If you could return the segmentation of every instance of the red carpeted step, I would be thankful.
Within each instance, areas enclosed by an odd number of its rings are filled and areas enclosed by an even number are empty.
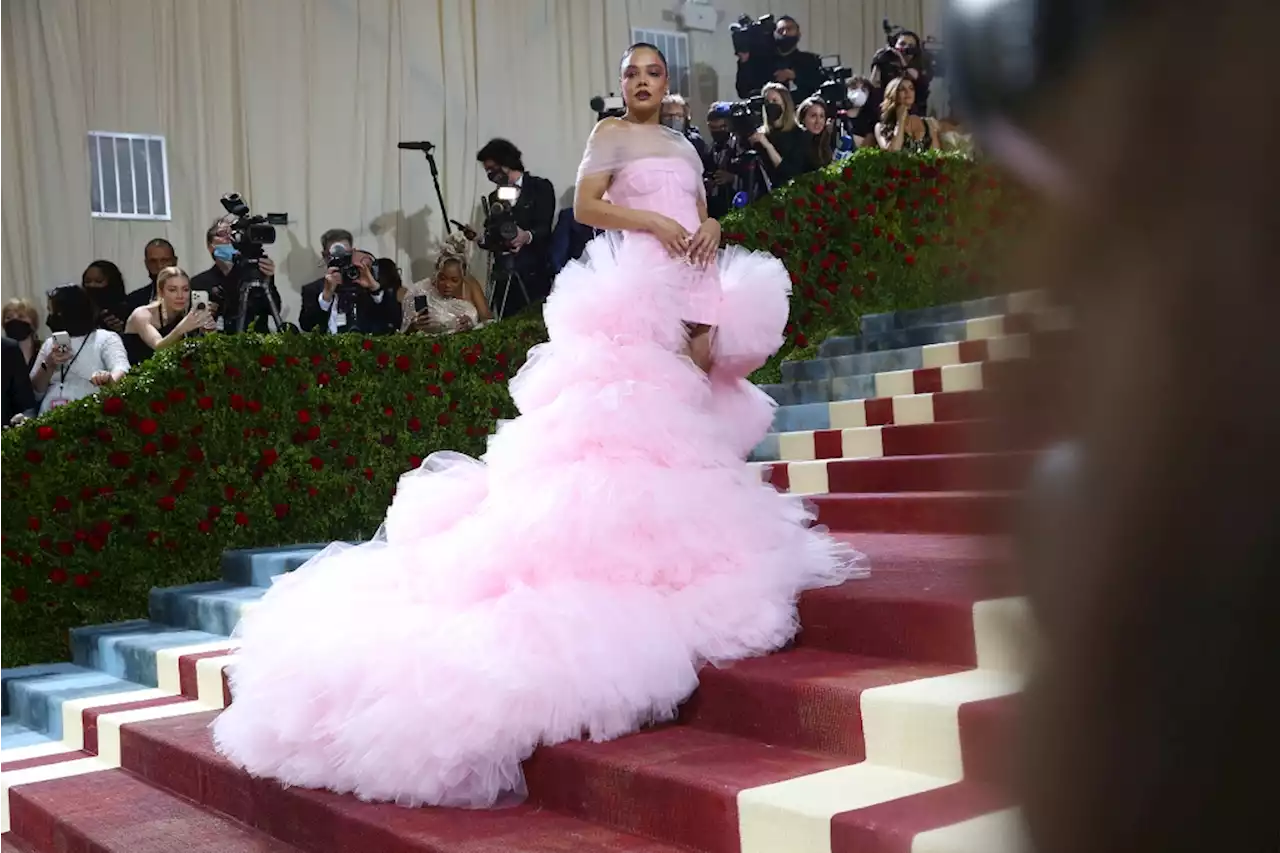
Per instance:
[[[234,820],[217,815],[122,770],[107,770],[60,779],[16,786],[9,793],[11,832],[35,853],[62,853],[67,850],[99,853],[295,853],[297,848],[269,837]]]
[[[1016,757],[1020,719],[1019,715],[1022,699],[1020,694],[966,703],[959,707],[959,723],[962,753],[966,779],[1012,789],[1016,782]]]
[[[599,744],[575,742],[540,749],[524,764],[532,801],[548,808],[710,853],[737,853],[739,849],[738,793],[744,790],[826,770],[848,763],[844,758],[771,746],[755,741],[684,726],[669,726]]]
[[[1030,453],[989,454],[947,454],[912,456],[895,456],[872,459],[852,459],[832,460],[827,463],[828,493],[887,493],[907,491],[1012,490],[1022,487],[1035,456]]]
[[[1014,803],[1008,793],[966,780],[958,783],[836,815],[831,822],[831,852],[837,853],[913,853],[916,835],[945,827],[1011,807]]]
[[[682,710],[681,722],[771,744],[841,756],[851,763],[866,758],[859,697],[866,689],[963,671],[961,666],[916,663],[846,654],[810,648],[797,648],[760,658],[740,661],[723,668],[705,666],[700,673],[700,688]]]
[[[0,836],[0,853],[36,853],[28,847],[19,845],[18,843],[10,839],[10,835]]]
[[[345,853],[352,851],[375,853],[560,853],[579,850],[606,853],[679,853],[669,845],[528,805],[492,810],[417,808],[361,802],[354,797],[299,788],[285,788],[270,780],[255,780],[214,752],[209,727],[215,712],[124,725],[120,734],[123,766],[155,785],[199,803],[312,853]]]
[[[983,420],[991,415],[992,400],[991,395],[983,391],[962,391],[960,392],[942,392],[934,394],[932,399],[934,422]]]
[[[1012,493],[980,491],[955,491],[950,492],[905,492],[886,494],[829,494],[809,497],[817,510],[817,522],[835,531],[858,532],[991,534],[1008,530]]]
[[[1021,584],[1012,567],[1010,543],[1003,537],[914,534],[840,534],[840,538],[866,554],[871,568],[870,577],[830,588],[807,591],[800,597],[799,608],[802,629],[797,641],[798,645],[869,656],[970,666],[977,665],[972,611],[975,602],[1020,594]]]
[[[994,425],[988,421],[943,421],[932,423],[887,426],[882,428],[881,437],[884,457],[989,452],[1007,449],[998,446]]]

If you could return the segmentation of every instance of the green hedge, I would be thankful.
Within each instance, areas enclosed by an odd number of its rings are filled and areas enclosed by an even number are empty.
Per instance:
[[[219,553],[228,548],[367,537],[378,528],[398,476],[436,449],[481,454],[496,419],[515,415],[504,381],[523,363],[528,347],[546,338],[540,317],[531,315],[448,338],[302,335],[214,337],[157,355],[115,387],[3,435],[3,662],[5,666],[65,658],[69,627],[136,617],[144,613],[150,588],[216,578]],[[846,164],[806,178],[726,220],[726,239],[782,256],[796,281],[787,346],[756,378],[774,379],[780,357],[806,353],[827,333],[853,331],[862,312],[918,307],[954,299],[980,284],[972,254],[1002,214],[1001,187],[973,164],[957,158],[918,159],[867,151]]]

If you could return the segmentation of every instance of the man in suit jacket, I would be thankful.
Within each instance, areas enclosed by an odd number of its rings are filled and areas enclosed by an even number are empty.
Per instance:
[[[487,143],[477,154],[476,159],[483,167],[488,178],[500,188],[513,187],[519,192],[512,209],[518,229],[515,238],[505,245],[491,245],[482,238],[478,245],[495,254],[494,283],[491,302],[495,315],[509,316],[545,298],[551,290],[551,238],[556,208],[555,189],[550,181],[526,172],[520,150],[508,140],[497,138]],[[517,273],[524,284],[524,292],[514,280],[513,273]],[[475,230],[465,229],[468,239],[477,239]],[[489,198],[491,204],[499,198],[496,190]]]
[[[366,334],[381,334],[393,331],[389,318],[389,304],[395,297],[384,293],[372,272],[373,255],[354,249],[354,236],[346,229],[330,229],[323,234],[321,240],[323,258],[328,265],[337,254],[350,253],[361,272],[353,294],[351,288],[341,289],[342,279],[337,267],[329,267],[324,277],[304,285],[301,290],[301,307],[299,324],[303,332],[317,331],[324,333],[358,332]]]
[[[2,421],[0,425],[8,427],[16,415],[33,416],[37,407],[32,386],[30,382],[26,360],[18,343],[7,337],[3,337],[3,376]]]

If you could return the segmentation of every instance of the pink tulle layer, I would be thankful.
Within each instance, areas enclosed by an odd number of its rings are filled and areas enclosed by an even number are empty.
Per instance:
[[[486,807],[524,792],[520,763],[538,746],[577,738],[610,739],[672,716],[696,686],[698,667],[765,653],[787,643],[797,630],[795,602],[802,589],[837,583],[866,572],[860,557],[811,526],[812,515],[801,501],[777,493],[742,461],[769,427],[773,402],[742,378],[780,345],[787,311],[788,274],[772,257],[731,250],[719,262],[723,296],[716,342],[718,366],[709,379],[684,358],[683,300],[673,262],[642,244],[605,236],[592,243],[587,258],[562,272],[544,312],[552,341],[537,348],[510,387],[523,416],[495,434],[483,462],[453,453],[438,453],[403,478],[377,541],[353,547],[334,545],[274,586],[237,629],[243,646],[231,673],[234,703],[213,725],[218,750],[256,775],[398,803]]]

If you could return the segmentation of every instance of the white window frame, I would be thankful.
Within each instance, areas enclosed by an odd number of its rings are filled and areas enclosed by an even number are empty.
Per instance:
[[[166,214],[113,212],[91,210],[91,217],[95,219],[142,221],[172,221],[172,212],[166,138],[161,135],[112,132],[108,131],[90,131],[88,135],[91,181],[93,173],[93,163],[97,161],[98,198],[100,204],[105,199],[104,186],[105,172],[100,155],[99,140],[110,139],[114,145],[122,141],[129,145],[131,178],[136,174],[133,158],[134,141],[143,141],[148,160],[142,165],[146,170],[148,193],[148,208],[153,195],[152,174],[150,159],[151,143],[159,142],[165,208]],[[112,168],[116,178],[116,202],[120,206],[120,176],[118,168]],[[137,209],[137,199],[135,195],[133,208]]]
[[[690,40],[687,33],[676,31],[632,27],[632,43],[645,42],[654,44],[662,50],[671,66],[670,70],[672,79],[670,87],[672,94],[679,94],[687,99],[691,96],[689,90],[693,74],[693,65]],[[674,42],[676,50],[670,49]]]

